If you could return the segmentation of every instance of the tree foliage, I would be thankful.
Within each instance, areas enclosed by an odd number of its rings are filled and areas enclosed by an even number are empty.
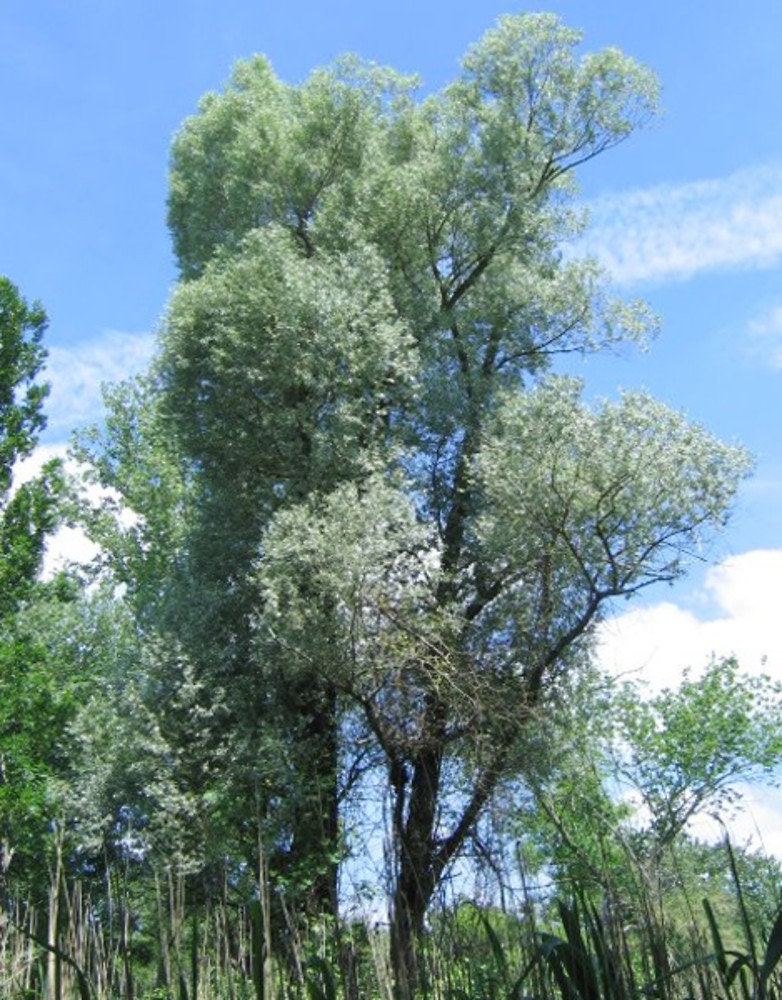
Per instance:
[[[31,861],[34,868],[50,815],[47,809],[47,778],[65,767],[66,757],[59,733],[72,708],[67,685],[55,680],[46,640],[34,610],[36,603],[51,602],[50,611],[70,596],[67,586],[54,584],[43,588],[39,579],[47,539],[58,522],[63,484],[59,463],[49,462],[38,477],[22,483],[15,482],[19,461],[30,456],[45,425],[43,406],[48,387],[38,379],[46,357],[42,341],[47,321],[41,306],[27,304],[9,278],[0,277],[0,876],[5,877],[15,855],[17,868]]]
[[[641,699],[629,688],[624,689],[619,702],[620,767],[623,778],[635,789],[649,815],[649,832],[658,848],[670,842],[696,814],[708,811],[718,815],[737,800],[739,783],[772,778],[782,758],[782,686],[767,677],[742,674],[734,657],[713,661],[702,675],[694,677],[687,672],[679,685],[649,699]]]
[[[61,482],[57,463],[49,464],[40,478],[18,485],[13,483],[16,463],[32,454],[39,433],[45,426],[43,403],[48,392],[47,384],[37,381],[46,356],[42,340],[48,322],[41,306],[27,304],[9,279],[0,276],[0,513],[0,614],[7,615],[17,608],[35,581],[41,566],[45,539],[55,524],[55,498]]]

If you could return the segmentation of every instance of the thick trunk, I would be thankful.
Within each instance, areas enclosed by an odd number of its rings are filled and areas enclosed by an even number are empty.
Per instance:
[[[392,769],[392,784],[395,800],[394,818],[395,882],[392,891],[390,953],[394,985],[394,1000],[415,1000],[424,984],[425,969],[422,962],[421,948],[427,912],[444,870],[461,847],[490,791],[480,783],[450,837],[438,837],[438,811],[441,805],[443,760],[448,741],[449,705],[433,684],[428,691],[418,738],[418,749],[410,755],[409,794],[405,769],[399,760]],[[470,460],[476,447],[479,420],[476,416],[475,426],[468,428],[454,469],[447,515],[443,518],[442,539],[443,544],[442,573],[436,596],[438,605],[445,610],[458,598],[458,578],[472,501],[469,477]],[[468,399],[472,405],[473,392],[468,361],[456,325],[451,328]],[[453,301],[442,303],[450,308],[467,289],[466,285],[454,292]],[[478,275],[486,264],[481,264],[474,274]]]
[[[390,953],[394,987],[394,1000],[414,1000],[419,982],[418,946],[423,930],[422,920],[420,926],[414,927],[414,917],[405,906],[406,901],[401,898],[401,893],[394,894],[390,942]]]
[[[392,898],[390,953],[394,982],[394,1000],[414,1000],[422,986],[425,972],[421,960],[421,948],[427,911],[445,870],[457,855],[497,785],[505,760],[505,750],[499,749],[489,764],[478,776],[456,824],[448,836],[439,838],[436,834],[437,810],[440,799],[443,746],[442,741],[437,748],[417,755],[413,768],[406,817],[404,807],[405,781],[394,782],[397,801],[395,812],[396,875]]]
[[[393,888],[390,949],[395,985],[395,1000],[411,1000],[416,994],[422,972],[419,960],[420,943],[423,935],[425,916],[439,880],[436,834],[437,811],[440,799],[446,707],[437,696],[431,695],[426,710],[428,745],[417,753],[411,763],[409,790],[405,809],[407,785],[404,770],[394,784],[396,798],[394,839],[395,845],[395,884]]]
[[[394,981],[394,1000],[412,1000],[416,996],[423,972],[420,962],[420,947],[423,936],[425,918],[435,887],[432,871],[433,854],[431,850],[424,849],[416,853],[414,844],[402,842],[399,846],[398,871],[392,898],[392,907],[390,937],[390,955]]]

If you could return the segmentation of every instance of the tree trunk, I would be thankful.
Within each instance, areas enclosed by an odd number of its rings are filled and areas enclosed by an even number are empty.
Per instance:
[[[425,730],[429,736],[424,747],[415,754],[412,764],[406,813],[407,774],[403,768],[396,770],[394,784],[396,801],[394,815],[395,881],[392,894],[390,953],[394,982],[395,1000],[412,1000],[416,995],[423,973],[420,961],[420,949],[426,913],[439,879],[435,830],[440,793],[446,706],[436,695],[432,695],[427,706]]]
[[[390,940],[390,952],[394,991],[394,1000],[414,1000],[419,978],[418,955],[418,942],[423,931],[423,925],[416,928],[413,925],[413,916],[406,907],[401,891],[394,892]]]
[[[441,728],[439,741],[428,749],[417,754],[413,763],[409,798],[405,804],[407,776],[403,767],[391,769],[395,800],[393,823],[395,850],[395,881],[393,887],[390,938],[390,954],[394,985],[394,1000],[414,1000],[423,984],[425,972],[421,959],[421,945],[424,935],[426,914],[445,870],[460,850],[497,785],[505,763],[505,750],[501,747],[478,775],[458,820],[447,837],[437,836],[437,813],[441,795],[441,772],[445,742]],[[438,701],[437,714],[444,718],[443,703]]]

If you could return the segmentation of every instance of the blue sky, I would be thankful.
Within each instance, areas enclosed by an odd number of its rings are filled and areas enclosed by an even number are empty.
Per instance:
[[[619,387],[645,387],[727,439],[743,441],[757,456],[757,474],[744,490],[732,525],[715,550],[713,560],[671,591],[650,594],[639,609],[620,615],[605,633],[605,660],[617,669],[642,665],[657,684],[674,679],[686,660],[696,667],[711,652],[738,652],[748,669],[767,668],[782,678],[782,645],[775,620],[782,586],[782,77],[782,5],[776,0],[682,4],[681,0],[554,0],[542,6],[583,31],[585,51],[613,44],[653,67],[662,79],[664,115],[655,125],[586,167],[579,180],[594,221],[585,243],[608,267],[621,291],[647,298],[663,320],[659,337],[645,356],[633,351],[576,365],[593,393],[612,394]],[[438,88],[455,74],[461,53],[502,13],[524,10],[495,0],[377,0],[373,3],[251,0],[5,0],[0,8],[2,123],[0,158],[0,269],[50,312],[50,446],[63,442],[74,425],[94,417],[99,381],[120,378],[144,364],[175,276],[165,222],[167,155],[172,134],[204,92],[221,87],[235,59],[263,51],[283,79],[294,82],[346,50],[421,75],[425,87]]]

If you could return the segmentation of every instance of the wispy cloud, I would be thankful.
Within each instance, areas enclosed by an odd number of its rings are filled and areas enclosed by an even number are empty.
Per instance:
[[[698,814],[688,823],[688,831],[694,838],[716,844],[723,841],[727,830],[732,844],[752,850],[760,850],[782,860],[782,805],[777,791],[745,783],[736,783],[735,789],[740,795],[740,802],[732,809],[729,805],[718,821],[714,815]]]
[[[151,334],[108,331],[96,339],[82,341],[69,347],[55,346],[50,348],[45,377],[51,384],[51,392],[45,406],[48,419],[47,438],[54,440],[65,439],[74,428],[98,419],[102,413],[101,392],[102,385],[122,380],[144,369],[151,359],[154,348],[154,339]]]
[[[782,304],[777,304],[750,320],[747,326],[753,353],[775,368],[782,369]]]
[[[728,177],[676,185],[661,185],[648,189],[601,197],[589,203],[591,223],[582,247],[597,257],[619,283],[626,285],[686,279],[703,272],[731,269],[767,267],[782,259],[782,164],[742,170]]]

